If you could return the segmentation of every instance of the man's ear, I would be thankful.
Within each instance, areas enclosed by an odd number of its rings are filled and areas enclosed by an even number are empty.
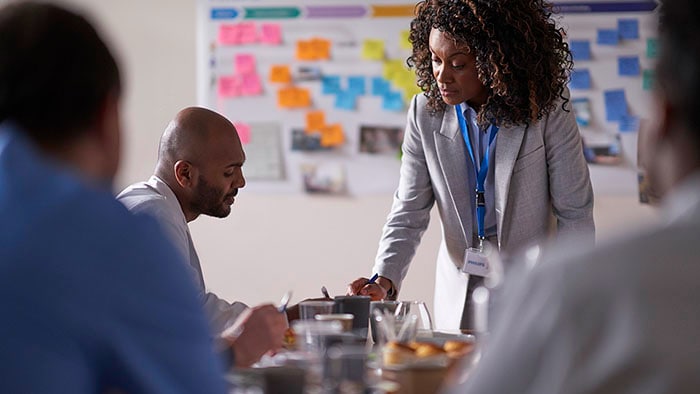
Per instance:
[[[183,188],[188,189],[194,186],[196,182],[197,176],[197,171],[196,167],[189,162],[185,160],[178,160],[174,165],[174,170],[175,178],[178,184]]]

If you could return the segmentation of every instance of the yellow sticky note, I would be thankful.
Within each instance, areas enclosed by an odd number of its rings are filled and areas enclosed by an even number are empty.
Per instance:
[[[290,87],[289,87],[278,90],[278,103],[279,107],[284,108],[302,108],[309,107],[311,103],[310,94],[308,90],[304,88]]]
[[[324,127],[321,131],[321,136],[320,145],[323,147],[336,147],[342,145],[345,141],[343,130],[341,124],[333,124]]]
[[[365,60],[384,60],[384,41],[377,39],[366,39],[363,43],[361,57]]]
[[[403,60],[399,59],[394,59],[396,60],[391,60],[384,62],[383,69],[383,77],[391,82],[395,82],[406,69],[404,65]]]
[[[400,37],[399,42],[401,50],[402,49],[406,49],[410,50],[412,49],[412,45],[409,39],[410,34],[410,30],[402,30],[400,33]]]
[[[322,131],[325,126],[325,111],[311,111],[306,114],[306,132],[308,133],[316,131]]]
[[[269,81],[275,83],[290,83],[292,78],[290,68],[288,65],[273,65],[270,70],[270,74]]]

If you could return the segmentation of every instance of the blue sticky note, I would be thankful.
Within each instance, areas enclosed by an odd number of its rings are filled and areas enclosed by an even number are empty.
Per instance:
[[[620,121],[623,116],[627,115],[627,106],[625,94],[624,90],[620,89],[614,90],[608,90],[604,92],[605,105],[606,111],[606,121]]]
[[[600,45],[619,45],[619,33],[617,29],[598,29],[597,34],[597,43]]]
[[[639,39],[639,23],[637,19],[618,19],[618,27],[619,37],[623,39]]]
[[[377,96],[383,96],[390,91],[390,82],[382,77],[372,77],[372,95]]]
[[[621,76],[640,76],[640,64],[638,56],[624,56],[622,57],[618,57],[618,74]]]
[[[591,80],[590,73],[588,69],[577,69],[572,71],[571,76],[570,87],[571,89],[584,90],[591,88]]]
[[[400,111],[404,109],[404,105],[401,93],[397,92],[389,91],[383,95],[383,99],[382,108],[388,111]]]
[[[358,95],[363,95],[366,93],[365,84],[365,76],[349,76],[348,79],[348,90]]]
[[[338,94],[341,90],[341,80],[340,76],[329,75],[322,77],[322,94]]]
[[[619,131],[622,132],[638,132],[640,125],[640,120],[638,116],[632,115],[624,115],[620,118]]]
[[[336,109],[339,109],[352,111],[356,109],[356,96],[353,92],[347,91],[341,91],[336,95],[335,106]]]
[[[573,59],[575,61],[577,60],[582,61],[592,60],[591,59],[590,41],[586,40],[572,40],[570,43],[570,49],[572,53]]]

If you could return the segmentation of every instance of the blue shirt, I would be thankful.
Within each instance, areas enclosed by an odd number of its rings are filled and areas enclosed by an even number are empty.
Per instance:
[[[474,166],[478,170],[482,159],[489,144],[490,133],[494,131],[490,127],[486,129],[479,127],[477,120],[477,114],[475,110],[466,103],[462,103],[461,108],[464,114],[469,134],[470,139],[477,164],[471,163],[471,159],[468,156],[468,163],[469,185],[471,192],[471,210],[473,219],[473,234],[477,237],[478,232],[477,228],[475,192],[476,186],[476,172]],[[495,189],[494,185],[495,163],[495,148],[497,141],[497,137],[490,146],[489,151],[489,159],[490,163],[489,168],[485,182],[485,201],[486,205],[485,224],[485,234],[487,238],[494,237],[497,233],[497,224],[495,208]]]
[[[90,184],[76,174],[43,157],[26,137],[7,124],[0,124],[0,290],[0,307],[3,317],[0,327],[0,390],[9,393],[97,393],[112,388],[131,393],[222,393],[226,391],[222,363],[214,355],[207,324],[193,285],[184,264],[171,264],[182,259],[152,220],[132,216],[104,187]]]

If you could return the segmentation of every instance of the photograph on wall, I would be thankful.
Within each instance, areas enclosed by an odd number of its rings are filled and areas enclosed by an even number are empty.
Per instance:
[[[347,191],[345,169],[343,165],[338,163],[324,163],[305,163],[301,164],[301,169],[303,180],[304,191],[309,194],[340,195],[344,195]]]
[[[391,155],[399,155],[401,145],[403,138],[403,130],[401,127],[373,126],[363,125],[360,129],[360,152],[372,154]]]
[[[621,143],[620,136],[616,135],[615,140],[609,144],[593,145],[587,145],[584,140],[583,145],[584,157],[589,164],[617,165],[621,164],[624,160]]]
[[[318,151],[324,151],[330,149],[321,145],[321,133],[309,133],[304,130],[298,129],[293,129],[292,132],[292,147],[291,147],[293,151],[311,152]]]

